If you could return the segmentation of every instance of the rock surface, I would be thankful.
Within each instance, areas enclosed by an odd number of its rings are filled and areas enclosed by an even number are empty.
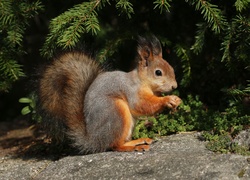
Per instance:
[[[242,131],[235,137],[234,142],[236,142],[238,145],[243,146],[244,146],[250,149],[250,129],[246,129],[248,130],[244,130]]]
[[[152,179],[198,179],[211,180],[226,179],[230,180],[239,179],[250,179],[250,157],[232,154],[217,154],[210,151],[205,148],[205,142],[197,140],[198,133],[193,134],[178,134],[162,138],[153,144],[151,150],[145,153],[135,152],[130,153],[110,152],[80,156],[68,156],[56,161],[49,160],[44,157],[44,160],[39,159],[25,159],[9,157],[3,157],[0,161],[0,180],[31,179],[39,179],[44,180],[55,179],[59,180],[63,179],[67,180],[74,179],[74,180],[81,179]]]

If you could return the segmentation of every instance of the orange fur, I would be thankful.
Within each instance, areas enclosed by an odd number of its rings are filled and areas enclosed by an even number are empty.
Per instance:
[[[115,102],[115,103],[117,110],[118,114],[119,113],[122,120],[123,126],[123,130],[122,134],[115,142],[112,146],[112,149],[116,151],[132,151],[136,150],[138,151],[149,150],[149,146],[148,145],[152,143],[152,139],[148,138],[142,138],[135,140],[130,140],[132,132],[134,125],[134,121],[129,109],[127,102],[123,99],[117,99]]]
[[[117,138],[113,145],[114,147],[118,147],[124,144],[125,144],[125,142],[130,140],[131,135],[132,131],[134,125],[133,118],[130,113],[130,111],[126,101],[123,99],[119,99],[115,100],[115,105],[117,110],[117,114],[118,112],[120,116],[123,124],[123,132],[122,132],[120,137]]]
[[[147,90],[145,89],[147,88],[142,88],[138,94],[139,96],[139,100],[132,112],[135,116],[147,115],[151,115],[162,110],[165,106],[164,107],[165,100],[164,102],[164,97],[158,97],[156,96],[151,92]]]

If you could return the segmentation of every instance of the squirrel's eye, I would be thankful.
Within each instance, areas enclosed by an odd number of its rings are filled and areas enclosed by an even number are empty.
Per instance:
[[[156,76],[162,76],[162,74],[161,70],[156,70],[155,72]]]

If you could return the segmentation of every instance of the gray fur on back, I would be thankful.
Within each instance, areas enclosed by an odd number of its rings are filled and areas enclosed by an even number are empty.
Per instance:
[[[124,98],[128,101],[129,107],[133,107],[136,101],[136,98],[139,86],[139,79],[135,79],[131,80],[130,73],[127,73],[119,71],[114,71],[112,72],[105,72],[100,74],[94,81],[89,88],[85,97],[84,104],[84,111],[86,127],[86,136],[81,139],[76,139],[76,144],[82,151],[86,153],[91,152],[98,152],[107,150],[110,144],[114,142],[114,138],[121,136],[123,129],[123,125],[121,117],[117,114],[116,110],[116,106],[114,104],[116,98]]]

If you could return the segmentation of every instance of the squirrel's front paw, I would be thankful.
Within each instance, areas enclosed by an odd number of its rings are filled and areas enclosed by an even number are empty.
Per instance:
[[[173,109],[177,108],[180,104],[182,101],[178,96],[174,95],[169,95],[171,96],[166,96],[167,99],[166,102],[165,101],[167,107]]]

